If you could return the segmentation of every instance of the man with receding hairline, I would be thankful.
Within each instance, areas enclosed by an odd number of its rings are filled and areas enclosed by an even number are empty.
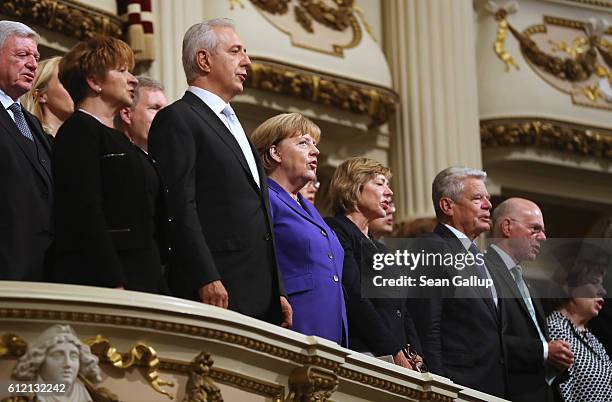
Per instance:
[[[550,342],[544,311],[524,278],[521,263],[534,261],[539,253],[541,245],[546,239],[544,222],[541,210],[533,201],[520,198],[508,198],[493,211],[492,244],[487,250],[486,261],[496,282],[499,296],[499,307],[502,319],[502,337],[507,364],[507,375],[506,398],[517,402],[543,401],[555,401],[555,390],[551,385],[555,376],[555,372],[559,373],[567,369],[573,363],[574,357],[568,342],[559,340]]]
[[[20,280],[43,281],[45,277],[45,267],[49,265],[50,247],[53,239],[51,217],[53,198],[50,157],[51,147],[39,121],[21,106],[18,98],[31,89],[36,74],[38,62],[40,56],[37,48],[39,37],[37,33],[22,23],[10,21],[0,21],[0,114],[0,183],[2,187],[2,194],[0,198],[0,280]]]
[[[150,130],[149,147],[152,156],[156,159],[167,190],[171,243],[169,275],[169,286],[176,295],[220,307],[231,309],[256,318],[290,327],[292,315],[291,307],[286,299],[276,260],[273,233],[269,211],[267,181],[259,156],[246,135],[230,103],[231,99],[242,92],[250,61],[243,43],[230,20],[222,17],[192,25],[184,36],[182,53],[184,70],[189,87],[183,98],[161,110],[155,117]]]

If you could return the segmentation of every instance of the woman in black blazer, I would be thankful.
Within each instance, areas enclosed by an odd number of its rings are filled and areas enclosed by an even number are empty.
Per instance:
[[[382,243],[375,242],[370,236],[369,225],[371,221],[385,216],[393,194],[389,186],[390,170],[378,162],[365,158],[354,158],[346,161],[337,168],[330,183],[331,206],[336,213],[336,217],[324,219],[336,233],[345,251],[342,282],[345,289],[349,332],[349,345],[351,349],[376,356],[391,356],[395,364],[409,368],[418,369],[416,360],[411,363],[407,352],[403,352],[408,343],[419,351],[418,338],[414,329],[407,339],[404,325],[413,330],[414,326],[404,307],[404,300],[398,295],[386,294],[384,298],[367,298],[362,293],[362,273],[368,276],[368,272],[362,271],[368,264],[371,268],[374,254],[388,252]]]
[[[55,187],[56,253],[55,278],[58,282],[119,288],[156,293],[167,293],[161,264],[166,256],[165,230],[166,220],[163,187],[153,160],[136,146],[122,133],[113,128],[113,119],[120,109],[131,105],[137,81],[130,72],[134,65],[134,54],[125,42],[109,37],[97,37],[79,43],[64,56],[59,66],[59,78],[76,105],[76,111],[62,125],[56,137],[53,158],[53,175]]]

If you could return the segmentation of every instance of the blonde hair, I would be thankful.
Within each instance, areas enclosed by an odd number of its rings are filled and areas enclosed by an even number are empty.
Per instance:
[[[41,95],[47,92],[49,83],[52,79],[54,70],[61,60],[61,56],[56,56],[42,61],[38,63],[37,73],[30,90],[22,96],[20,100],[23,107],[31,113],[36,116],[43,126],[44,130],[48,133],[52,132],[53,128],[46,125],[44,120],[42,104],[39,101]]]
[[[379,175],[384,175],[388,181],[391,177],[391,172],[389,168],[374,160],[363,157],[357,157],[345,161],[336,169],[331,180],[329,190],[332,211],[337,214],[344,214],[354,211],[364,186],[368,181]]]
[[[135,64],[135,59],[132,49],[124,42],[118,39],[107,36],[97,36],[80,42],[75,45],[69,52],[64,55],[59,65],[59,79],[73,100],[75,106],[79,105],[87,96],[89,89],[87,82],[87,77],[91,75],[102,77],[110,70],[122,67],[126,65],[131,72]]]
[[[271,156],[269,152],[270,148],[285,139],[302,135],[309,134],[317,144],[320,140],[321,130],[316,124],[306,117],[299,113],[284,113],[270,118],[264,122],[253,131],[251,135],[251,139],[261,158],[263,166],[267,174],[275,170],[278,164]]]

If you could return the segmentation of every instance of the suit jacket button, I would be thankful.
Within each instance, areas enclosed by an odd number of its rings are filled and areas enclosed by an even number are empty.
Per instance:
[[[321,232],[321,234],[325,237],[327,237],[327,235],[326,231],[322,229]]]
[[[331,252],[327,254],[329,259],[333,259],[333,255]]]
[[[168,222],[171,223],[172,221],[172,219],[170,218],[168,218]]]
[[[333,281],[335,282],[339,282],[339,278],[338,275],[333,275]]]
[[[266,233],[264,237],[265,242],[266,241],[270,241],[271,240],[271,236],[270,233]]]
[[[400,318],[402,317],[402,314],[400,310],[398,309],[397,308],[396,313],[397,317]]]

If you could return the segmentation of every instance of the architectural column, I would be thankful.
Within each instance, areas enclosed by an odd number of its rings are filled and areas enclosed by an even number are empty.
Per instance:
[[[394,134],[391,144],[391,155],[395,203],[398,207],[398,220],[405,221],[434,215],[431,197],[431,183],[437,172],[451,165],[463,165],[476,168],[482,167],[480,145],[475,51],[474,16],[471,0],[386,0],[381,2],[383,9],[383,43],[392,73],[394,89],[399,93],[401,102],[393,127]]]

